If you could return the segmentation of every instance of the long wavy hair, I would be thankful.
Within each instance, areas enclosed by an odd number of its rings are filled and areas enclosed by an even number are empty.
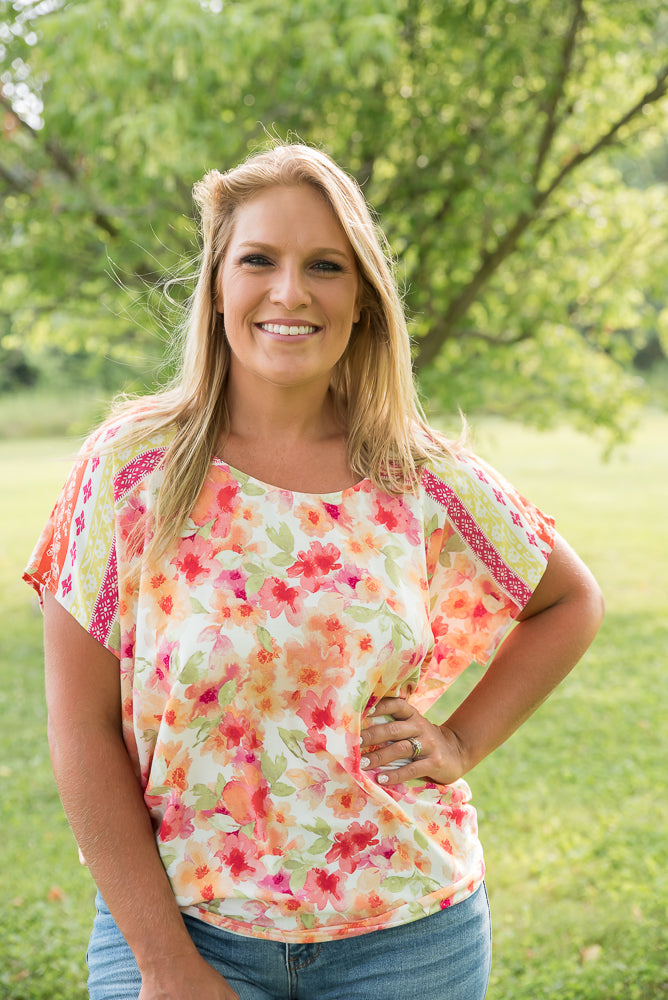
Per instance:
[[[235,225],[238,209],[260,192],[275,186],[311,185],[325,198],[341,225],[354,251],[360,279],[359,321],[354,324],[346,350],[332,373],[330,389],[338,417],[347,434],[349,464],[353,473],[394,494],[415,490],[421,465],[452,447],[452,443],[429,427],[420,406],[413,378],[409,335],[385,237],[375,223],[358,184],[329,157],[318,149],[297,143],[273,146],[225,173],[212,169],[194,186],[193,195],[200,212],[202,250],[198,280],[186,312],[178,346],[179,364],[175,377],[163,392],[116,406],[112,418],[114,424],[122,416],[121,440],[136,441],[166,427],[174,428],[164,462],[151,547],[162,551],[180,534],[205,481],[218,440],[230,426],[225,393],[231,355],[222,319],[215,306],[219,274]]]

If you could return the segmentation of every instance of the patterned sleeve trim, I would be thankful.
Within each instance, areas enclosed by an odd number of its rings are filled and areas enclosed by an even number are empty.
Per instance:
[[[497,548],[484,533],[470,512],[460,498],[450,486],[431,472],[425,471],[423,481],[427,495],[444,508],[456,529],[475,554],[485,565],[501,589],[520,607],[524,607],[531,597],[532,590],[506,562]]]

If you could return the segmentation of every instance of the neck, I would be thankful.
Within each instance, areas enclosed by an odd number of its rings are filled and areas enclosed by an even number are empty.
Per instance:
[[[270,383],[263,384],[261,392],[246,386],[243,376],[231,377],[228,382],[226,397],[230,423],[230,434],[246,440],[262,440],[269,443],[272,439],[289,440],[307,440],[316,441],[335,434],[338,430],[334,416],[333,405],[326,383],[318,381],[297,387],[284,387]]]

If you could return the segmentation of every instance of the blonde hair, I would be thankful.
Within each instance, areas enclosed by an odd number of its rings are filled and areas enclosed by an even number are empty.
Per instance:
[[[136,418],[122,433],[122,439],[135,441],[170,425],[174,431],[163,465],[164,475],[159,494],[152,547],[162,551],[179,534],[204,484],[219,437],[229,426],[225,394],[230,355],[222,319],[215,307],[219,271],[232,235],[238,208],[267,187],[309,184],[323,195],[340,223],[354,251],[360,276],[359,321],[354,325],[347,348],[333,372],[330,386],[337,415],[347,432],[349,465],[354,473],[392,494],[415,490],[421,465],[450,448],[450,442],[429,428],[419,403],[412,373],[410,342],[404,313],[384,236],[376,226],[358,184],[320,150],[297,143],[273,146],[226,173],[211,169],[193,188],[194,199],[200,210],[202,246],[200,273],[184,322],[180,369],[167,390],[115,409],[114,423],[120,414]]]

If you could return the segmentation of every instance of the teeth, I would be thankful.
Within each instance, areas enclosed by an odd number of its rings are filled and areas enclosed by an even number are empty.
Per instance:
[[[266,323],[261,326],[266,331],[274,334],[278,334],[282,336],[294,336],[311,334],[315,332],[318,327],[305,325],[293,326],[282,325],[276,324]]]

